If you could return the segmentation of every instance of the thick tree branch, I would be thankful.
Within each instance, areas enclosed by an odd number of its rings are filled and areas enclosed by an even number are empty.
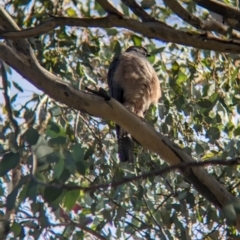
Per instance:
[[[141,34],[146,37],[168,42],[171,42],[202,49],[211,50],[222,52],[236,53],[240,53],[240,41],[234,40],[229,40],[223,39],[205,34],[190,33],[178,30],[175,29],[161,22],[140,22],[136,20],[132,19],[121,19],[113,15],[101,18],[76,18],[54,17],[51,18],[47,21],[33,28],[21,31],[11,31],[11,29],[6,30],[0,34],[3,38],[16,39],[33,37],[38,36],[47,32],[59,26],[68,26],[91,27],[108,28],[115,27],[119,27],[128,29]],[[0,23],[1,21],[1,11],[5,10],[0,8]]]
[[[225,25],[220,22],[216,21],[212,18],[208,20],[202,20],[195,16],[189,12],[176,0],[163,0],[166,5],[167,6],[180,18],[192,26],[198,29],[200,29],[204,31],[213,31],[219,33],[223,35],[229,35],[229,27]],[[240,33],[235,30],[232,30],[232,37],[240,40]]]
[[[232,27],[237,30],[240,30],[240,11],[233,7],[216,0],[194,0],[194,2],[198,5],[205,8],[210,11],[214,12],[220,15],[225,19],[228,21],[234,20],[234,24],[231,24],[231,28]]]

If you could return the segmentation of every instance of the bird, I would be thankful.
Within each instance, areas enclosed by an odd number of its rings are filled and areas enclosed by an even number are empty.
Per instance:
[[[109,67],[107,78],[110,92],[110,96],[118,101],[130,111],[144,120],[144,115],[150,106],[152,104],[156,105],[161,97],[161,91],[159,79],[154,69],[146,57],[150,56],[146,48],[137,46],[130,46],[125,51],[114,57]],[[134,162],[134,140],[129,133],[128,133],[118,125],[116,125],[116,131],[118,142],[118,154],[121,162]]]

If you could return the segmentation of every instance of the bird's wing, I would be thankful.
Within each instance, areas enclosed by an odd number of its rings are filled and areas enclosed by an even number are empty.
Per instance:
[[[119,84],[115,80],[114,82],[114,77],[115,73],[120,61],[119,62],[119,57],[115,57],[111,64],[110,65],[108,73],[108,84],[110,89],[110,93],[111,97],[112,97],[121,103],[123,103],[124,99],[123,98],[123,90]]]
[[[121,103],[123,103],[124,99],[123,98],[123,90],[122,88],[116,80],[115,73],[119,65],[120,61],[119,57],[115,57],[111,63],[109,68],[108,75],[108,84],[110,91],[110,93],[111,97],[112,97]],[[116,131],[118,138],[120,133],[120,128],[117,124],[116,127]]]

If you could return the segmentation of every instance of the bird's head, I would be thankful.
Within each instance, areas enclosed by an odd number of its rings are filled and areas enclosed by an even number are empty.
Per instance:
[[[141,54],[146,57],[152,56],[148,53],[148,52],[146,48],[142,47],[134,46],[130,46],[132,47],[127,48],[126,52],[137,52]]]

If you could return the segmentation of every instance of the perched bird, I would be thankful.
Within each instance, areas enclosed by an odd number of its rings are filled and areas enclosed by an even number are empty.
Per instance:
[[[109,68],[108,75],[108,83],[110,90],[110,95],[115,99],[121,103],[129,110],[134,113],[139,117],[144,118],[144,114],[151,104],[156,104],[161,96],[160,84],[157,75],[155,71],[147,59],[148,56],[150,56],[146,49],[143,47],[130,46],[125,52],[114,58]],[[120,161],[124,162],[128,161],[132,162],[134,158],[134,142],[131,136],[123,129],[116,125],[116,130],[118,141],[118,150]]]

